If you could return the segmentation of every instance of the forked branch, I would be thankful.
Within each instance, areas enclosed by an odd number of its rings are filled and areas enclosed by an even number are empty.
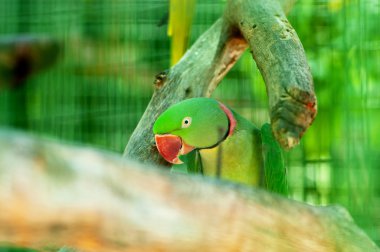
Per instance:
[[[219,83],[245,50],[248,46],[264,78],[267,88],[272,129],[276,138],[284,148],[289,148],[298,143],[302,135],[312,122],[316,114],[316,100],[314,92],[312,79],[303,48],[296,33],[287,20],[284,13],[290,10],[294,0],[243,0],[229,0],[224,15],[198,39],[178,63],[165,73],[159,75],[153,96],[143,116],[131,137],[124,153],[127,157],[141,161],[165,164],[164,160],[160,157],[154,145],[152,126],[158,115],[170,106],[184,99],[192,97],[210,96]]]

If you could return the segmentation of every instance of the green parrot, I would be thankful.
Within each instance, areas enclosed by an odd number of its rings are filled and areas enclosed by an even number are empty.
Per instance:
[[[185,161],[190,172],[200,172],[207,176],[214,176],[240,183],[260,187],[264,187],[282,193],[287,189],[281,154],[280,147],[274,139],[268,123],[265,127],[265,134],[253,124],[217,100],[209,98],[191,98],[178,103],[170,107],[158,117],[153,127],[157,149],[163,158],[173,164],[180,164]],[[276,181],[277,185],[273,187],[265,176],[266,173],[277,176]],[[279,178],[277,173],[272,171],[268,173],[265,169],[266,164],[273,169],[282,172],[283,178]],[[265,159],[271,155],[270,161]]]

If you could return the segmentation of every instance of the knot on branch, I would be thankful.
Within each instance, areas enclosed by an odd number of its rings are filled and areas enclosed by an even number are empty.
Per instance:
[[[288,89],[284,89],[279,100],[271,110],[272,128],[275,136],[282,146],[286,148],[291,148],[298,144],[300,139],[308,127],[312,124],[317,112],[317,106],[315,94],[296,88],[290,88]]]
[[[165,83],[169,72],[169,70],[164,70],[166,71],[163,71],[159,73],[155,76],[155,78],[154,82],[153,82],[156,88],[158,89],[164,86]]]

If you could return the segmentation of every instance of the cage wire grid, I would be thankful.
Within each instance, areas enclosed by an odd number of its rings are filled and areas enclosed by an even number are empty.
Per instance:
[[[1,89],[0,94],[0,126],[19,128],[38,134],[72,142],[88,144],[101,148],[121,153],[151,97],[154,77],[159,72],[170,67],[170,40],[166,34],[166,25],[157,25],[168,10],[168,1],[160,0],[133,1],[129,0],[62,1],[58,0],[2,0],[0,4],[0,35],[19,34],[44,34],[62,40],[62,52],[56,64],[47,70],[33,76],[19,89]],[[288,16],[303,43],[313,75],[318,101],[319,112],[313,125],[307,132],[298,147],[285,153],[286,163],[289,173],[289,184],[293,198],[317,205],[340,204],[348,208],[355,221],[380,245],[380,173],[379,160],[380,132],[380,35],[378,28],[380,21],[380,5],[378,0],[300,0]],[[250,54],[246,52],[227,75],[213,95],[259,126],[268,120],[268,103],[264,82]],[[224,1],[197,1],[191,33],[190,45],[223,13]]]

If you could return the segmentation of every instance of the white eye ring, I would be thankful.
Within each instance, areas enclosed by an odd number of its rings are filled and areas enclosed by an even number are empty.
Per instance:
[[[182,128],[188,128],[191,124],[192,118],[190,117],[185,117],[182,121]]]

